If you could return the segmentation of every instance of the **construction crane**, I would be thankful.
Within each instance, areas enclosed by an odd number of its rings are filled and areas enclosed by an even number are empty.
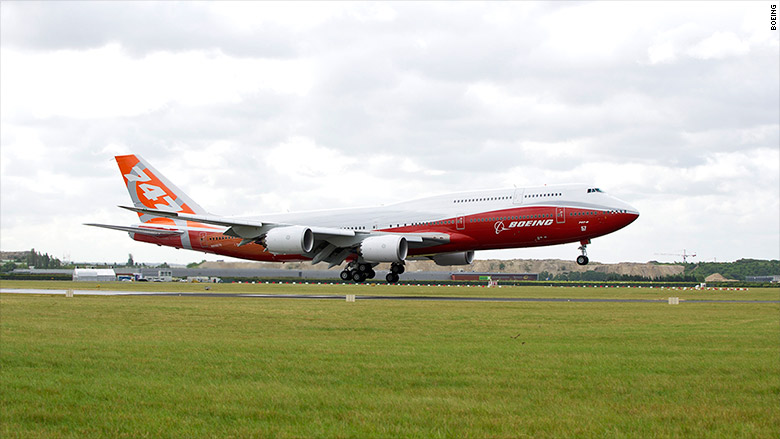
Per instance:
[[[683,259],[683,263],[687,263],[687,258],[692,257],[696,257],[696,253],[688,253],[684,248],[682,254],[656,253],[656,255],[662,255],[681,256]]]

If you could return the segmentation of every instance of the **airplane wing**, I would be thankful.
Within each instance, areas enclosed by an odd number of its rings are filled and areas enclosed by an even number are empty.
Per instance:
[[[157,237],[180,235],[185,233],[183,230],[145,227],[133,226],[122,226],[101,224],[87,223],[85,225],[97,227],[128,232]]]
[[[204,215],[183,213],[161,210],[131,207],[125,206],[118,206],[124,209],[143,214],[215,225],[223,226],[229,228],[224,234],[245,239],[255,239],[272,229],[277,227],[288,226],[292,224],[265,223],[258,221],[239,219],[235,219],[211,215]],[[333,237],[355,237],[358,232],[350,230],[315,226],[316,227],[309,227],[315,235],[319,235],[324,238]]]
[[[312,258],[312,264],[324,261],[329,262],[331,266],[339,265],[367,238],[379,235],[397,235],[403,237],[409,246],[415,248],[436,246],[450,242],[450,236],[445,233],[394,233],[367,231],[360,231],[336,228],[315,226],[304,226],[313,233],[313,241],[312,250],[305,255]],[[223,234],[243,239],[239,245],[245,245],[259,240],[271,230],[276,228],[302,226],[290,224],[268,223],[253,220],[228,218],[214,215],[193,214],[163,210],[123,206],[118,206],[124,209],[139,213],[168,218],[222,226],[228,228]]]

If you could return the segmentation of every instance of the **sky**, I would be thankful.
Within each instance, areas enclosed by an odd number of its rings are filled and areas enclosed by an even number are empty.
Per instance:
[[[680,261],[683,250],[698,255],[690,261],[725,262],[743,258],[776,259],[780,257],[780,36],[770,22],[770,2],[502,2],[284,3],[262,2],[0,2],[0,249],[6,251],[35,249],[69,261],[111,262],[120,261],[184,263],[227,258],[134,242],[123,232],[86,227],[83,222],[135,225],[138,216],[116,207],[130,203],[113,155],[140,154],[208,211],[225,216],[378,205],[450,192],[503,187],[572,183],[590,183],[638,208],[642,216],[627,228],[594,240],[588,249],[592,262]],[[477,258],[575,259],[578,243],[549,247],[478,252]]]

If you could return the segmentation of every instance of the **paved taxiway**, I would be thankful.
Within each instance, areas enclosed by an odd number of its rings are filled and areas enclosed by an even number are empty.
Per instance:
[[[588,298],[513,298],[491,297],[439,296],[393,296],[371,295],[355,295],[355,300],[406,300],[429,301],[462,301],[485,302],[564,302],[587,303],[667,303],[667,299],[610,299]],[[309,299],[346,300],[346,295],[305,295],[271,294],[231,293],[155,292],[151,291],[142,292],[136,291],[117,291],[73,290],[74,295],[95,296],[165,296],[198,297],[231,298],[289,299]],[[17,294],[65,295],[66,290],[29,289],[16,289],[2,288],[0,293]],[[682,303],[780,303],[780,300],[722,300],[691,299],[679,301]]]

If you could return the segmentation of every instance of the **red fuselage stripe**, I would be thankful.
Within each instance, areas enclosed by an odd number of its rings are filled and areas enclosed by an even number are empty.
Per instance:
[[[428,254],[433,250],[437,253],[544,246],[583,241],[608,234],[625,227],[639,216],[633,213],[548,206],[529,206],[505,209],[463,216],[459,223],[459,217],[444,218],[431,221],[404,224],[400,221],[398,227],[385,228],[377,231],[400,233],[437,233],[450,235],[450,243],[430,247],[409,249],[409,256]],[[260,244],[252,243],[239,247],[240,239],[227,236],[219,232],[189,230],[189,243],[193,250],[250,260],[274,262],[306,261],[311,259],[301,255],[274,255],[266,251]],[[179,236],[156,237],[137,234],[132,238],[138,241],[179,248],[188,248],[182,243],[188,240]]]

